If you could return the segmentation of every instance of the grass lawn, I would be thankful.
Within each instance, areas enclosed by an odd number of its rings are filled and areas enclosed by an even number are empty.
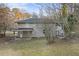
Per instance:
[[[39,56],[37,55],[42,56],[61,56],[65,55],[69,56],[74,55],[79,55],[79,43],[74,43],[64,42],[60,41],[62,42],[57,42],[50,45],[48,45],[46,40],[28,40],[30,41],[24,40],[16,40],[18,41],[7,42],[0,44],[0,55],[8,55],[6,56],[11,55],[16,55],[14,56],[18,55],[21,56],[19,55],[26,56]]]

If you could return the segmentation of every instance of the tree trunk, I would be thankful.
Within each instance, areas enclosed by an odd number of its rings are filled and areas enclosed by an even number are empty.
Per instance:
[[[13,31],[14,37],[15,35],[15,31]]]
[[[4,32],[4,38],[6,35],[6,29]]]

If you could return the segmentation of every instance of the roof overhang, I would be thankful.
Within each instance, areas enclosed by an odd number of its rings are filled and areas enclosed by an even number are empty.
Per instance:
[[[17,28],[19,29],[15,29],[14,31],[33,31],[33,28]]]
[[[16,23],[21,24],[55,24],[60,22],[58,21],[56,21],[52,19],[44,18],[30,18],[28,19],[16,21]]]

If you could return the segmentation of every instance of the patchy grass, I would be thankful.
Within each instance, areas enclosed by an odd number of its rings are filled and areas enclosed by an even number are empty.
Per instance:
[[[47,41],[45,40],[16,40],[18,41],[7,42],[0,44],[0,55],[16,55],[29,56],[39,56],[37,55],[42,56],[66,56],[64,55],[69,56],[75,55],[73,56],[78,55],[79,57],[79,43],[72,43],[60,41],[61,42],[56,42],[50,45],[47,45]]]

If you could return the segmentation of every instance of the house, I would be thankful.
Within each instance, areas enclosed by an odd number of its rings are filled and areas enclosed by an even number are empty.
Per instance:
[[[47,19],[43,18],[28,18],[28,19],[16,21],[17,25],[18,23],[18,28],[15,30],[18,32],[18,36],[21,37],[45,37],[44,31],[45,27],[44,29],[43,25],[47,24],[51,25],[48,27],[50,27],[52,31],[50,31],[51,34],[55,34],[53,35],[56,36],[56,23],[58,22],[53,22],[52,19],[49,19],[45,18]]]

